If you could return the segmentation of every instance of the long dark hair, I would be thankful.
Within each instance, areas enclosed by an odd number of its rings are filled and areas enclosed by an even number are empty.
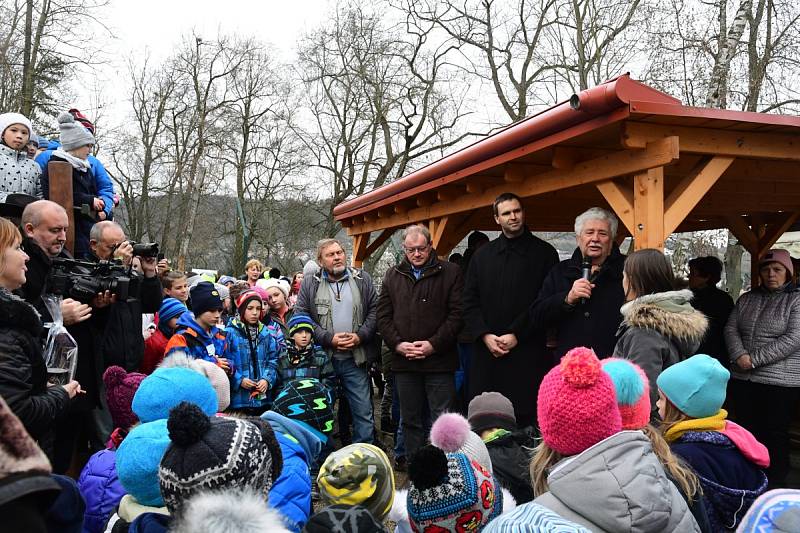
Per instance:
[[[624,272],[627,276],[629,290],[633,290],[636,297],[673,290],[675,285],[674,276],[670,262],[661,251],[654,249],[644,249],[631,253],[624,262]]]

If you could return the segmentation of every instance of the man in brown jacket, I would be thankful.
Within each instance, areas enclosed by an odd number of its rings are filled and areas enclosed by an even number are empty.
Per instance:
[[[377,310],[378,328],[387,346],[393,350],[391,365],[399,398],[402,426],[408,456],[426,443],[423,417],[427,406],[432,420],[451,408],[456,395],[454,373],[458,366],[457,337],[462,325],[462,311],[461,296],[463,285],[461,269],[456,265],[438,259],[432,247],[430,233],[426,227],[414,224],[403,231],[404,260],[385,274]]]

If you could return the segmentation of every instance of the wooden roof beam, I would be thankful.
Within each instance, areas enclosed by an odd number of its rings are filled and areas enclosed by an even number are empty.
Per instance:
[[[608,180],[596,184],[597,188],[612,208],[630,235],[634,235],[634,222],[633,193],[632,189],[613,180]]]
[[[673,163],[679,156],[679,146],[677,137],[669,137],[650,144],[643,150],[620,151],[576,164],[574,168],[566,170],[556,169],[530,177],[514,188],[515,193],[524,198],[584,185],[595,183]],[[394,227],[489,206],[498,195],[508,190],[508,185],[504,183],[484,190],[479,193],[462,196],[452,202],[439,202],[429,206],[423,206],[411,209],[407,212],[376,221],[365,222],[352,228],[352,234]]]
[[[716,156],[702,162],[674,188],[664,203],[664,227],[665,235],[671,234],[689,214],[730,166],[736,158],[724,156]]]
[[[627,148],[643,148],[649,143],[661,138],[675,136],[679,137],[681,150],[685,152],[709,154],[716,156],[722,156],[800,161],[800,136],[770,133],[749,132],[675,126],[631,121],[623,123],[621,131],[621,143]]]

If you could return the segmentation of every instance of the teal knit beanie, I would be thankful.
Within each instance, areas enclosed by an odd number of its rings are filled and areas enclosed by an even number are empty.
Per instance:
[[[658,388],[681,412],[693,418],[703,418],[713,416],[719,412],[726,397],[726,387],[731,373],[721,365],[719,361],[709,355],[698,354],[684,361],[673,365],[664,370],[657,379]]]

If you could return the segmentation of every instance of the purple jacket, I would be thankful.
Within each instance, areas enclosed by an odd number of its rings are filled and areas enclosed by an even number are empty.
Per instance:
[[[78,480],[78,486],[86,504],[86,509],[82,533],[102,533],[110,516],[126,493],[118,478],[115,461],[116,451],[107,449],[94,454],[83,469]]]

